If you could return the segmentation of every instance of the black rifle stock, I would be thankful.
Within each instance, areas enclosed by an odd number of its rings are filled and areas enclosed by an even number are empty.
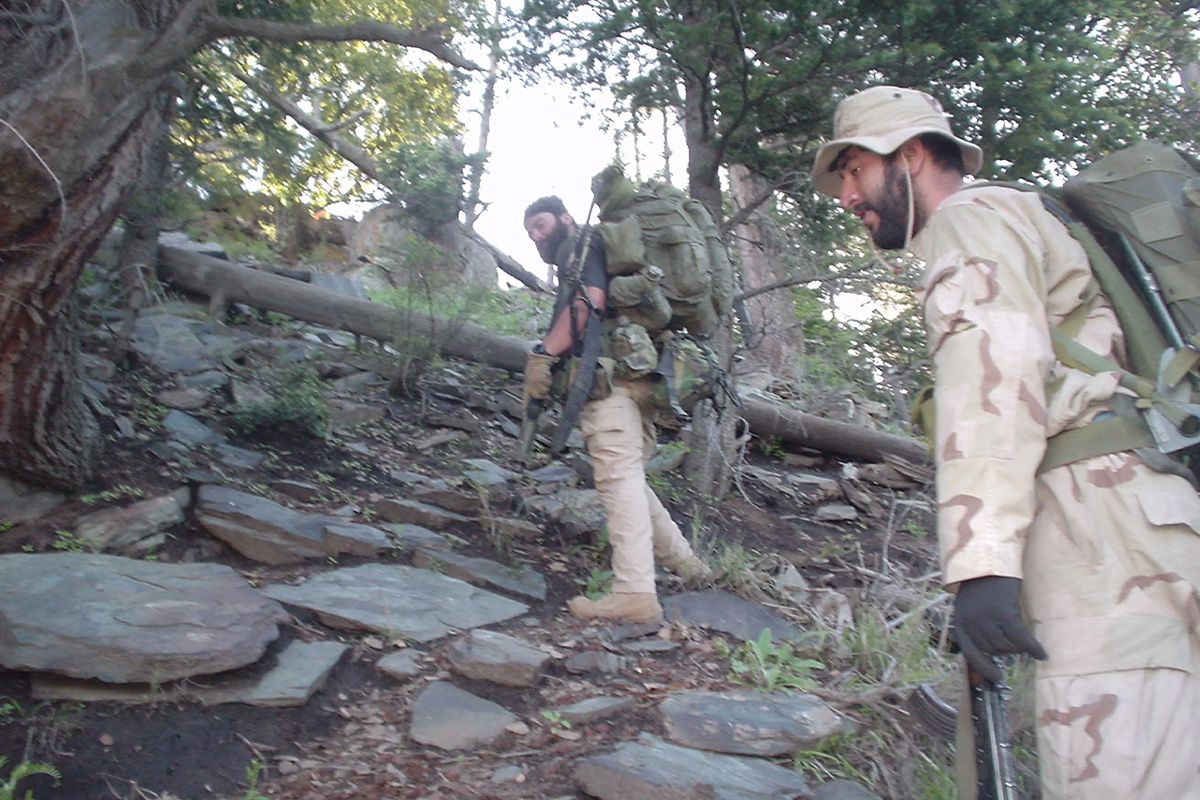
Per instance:
[[[967,675],[970,693],[970,705],[974,734],[978,789],[978,800],[1018,800],[1016,764],[1007,707],[1010,688],[1003,681],[997,685],[982,677],[968,662]]]

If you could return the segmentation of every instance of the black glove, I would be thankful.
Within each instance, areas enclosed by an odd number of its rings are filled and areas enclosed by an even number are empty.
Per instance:
[[[981,676],[995,684],[1002,681],[1002,672],[994,660],[994,656],[1006,654],[1025,653],[1039,659],[1047,658],[1045,651],[1032,635],[1022,620],[1019,602],[1021,579],[1003,576],[986,576],[961,582],[956,598],[952,621],[952,632],[966,660]]]

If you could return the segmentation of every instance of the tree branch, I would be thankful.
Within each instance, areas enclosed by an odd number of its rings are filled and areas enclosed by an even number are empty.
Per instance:
[[[815,276],[793,275],[768,284],[744,291],[733,298],[735,302],[745,300],[778,289],[805,283],[828,283],[846,278],[853,275],[865,272],[873,268],[873,262],[854,269],[834,275],[822,276]]]
[[[406,47],[423,50],[455,67],[482,72],[482,67],[467,59],[451,47],[439,25],[432,25],[421,30],[406,30],[375,20],[362,20],[344,25],[334,26],[315,23],[282,23],[259,19],[218,16],[209,20],[206,38],[209,42],[232,37],[249,37],[276,42],[327,41],[382,41]]]
[[[334,133],[338,126],[330,124],[306,113],[293,101],[281,95],[265,84],[239,71],[234,70],[233,74],[267,102],[281,110],[340,156],[353,164],[366,175],[391,191],[392,189],[375,160],[361,148]]]

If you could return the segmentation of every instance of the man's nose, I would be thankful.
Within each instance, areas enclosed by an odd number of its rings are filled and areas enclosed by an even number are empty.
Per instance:
[[[861,199],[856,188],[852,186],[850,181],[844,179],[839,194],[839,203],[843,208],[850,209],[854,207]]]

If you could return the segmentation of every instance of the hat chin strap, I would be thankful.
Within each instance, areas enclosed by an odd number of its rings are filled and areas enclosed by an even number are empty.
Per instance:
[[[904,249],[908,250],[914,234],[915,220],[915,202],[911,176],[907,159],[902,151],[900,154],[903,161],[907,195],[907,217]]]

